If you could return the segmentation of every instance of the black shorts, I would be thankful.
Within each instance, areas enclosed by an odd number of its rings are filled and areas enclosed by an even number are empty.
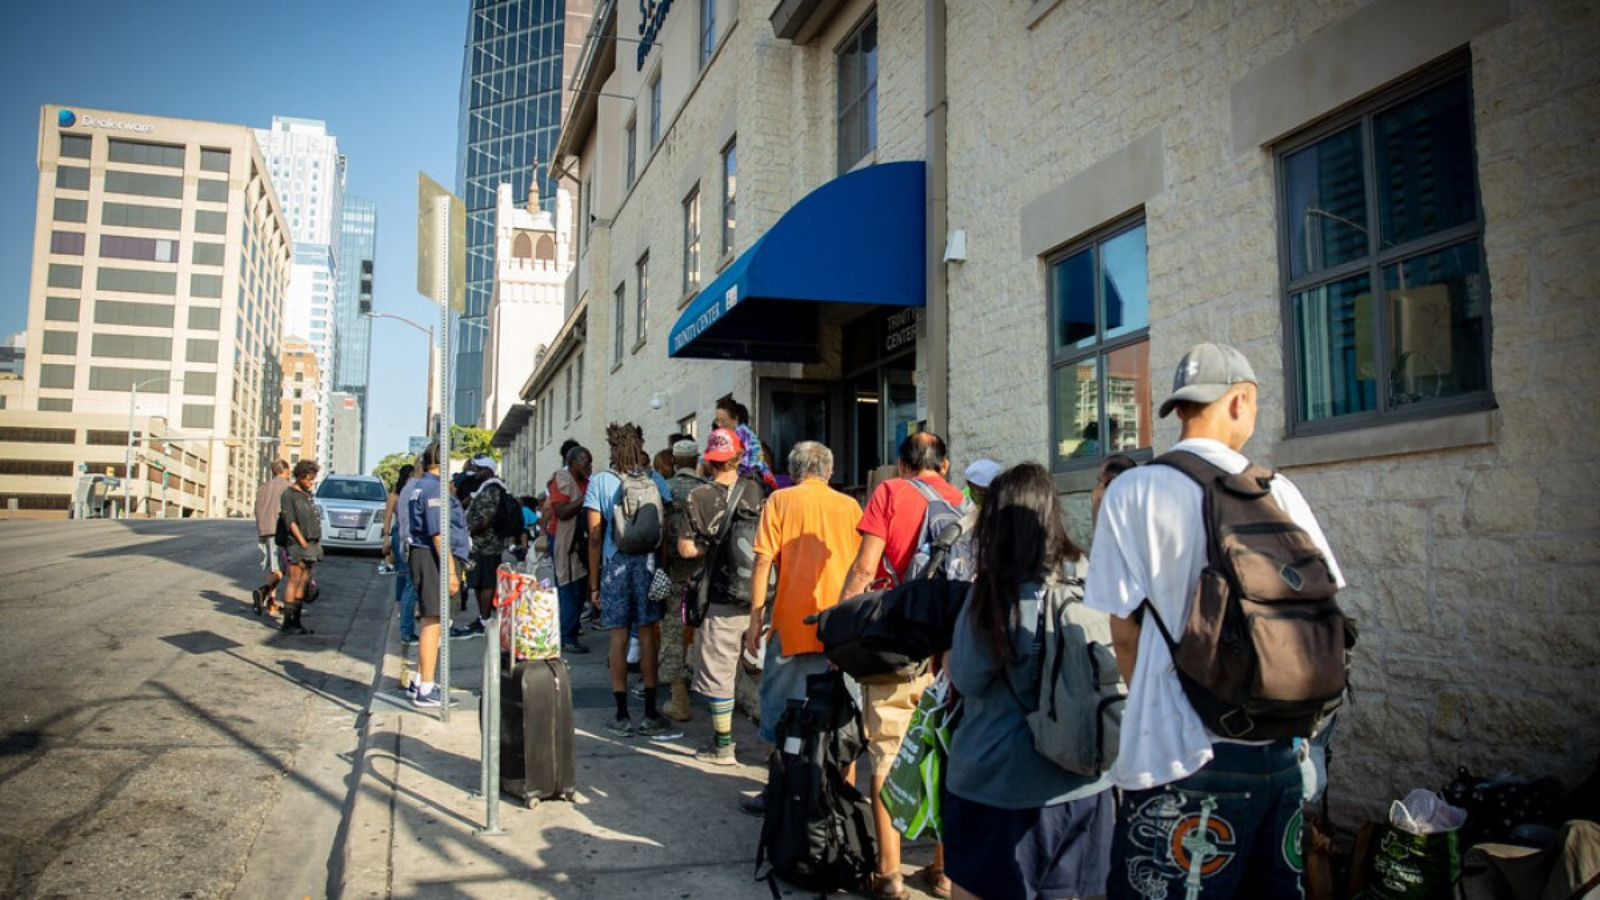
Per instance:
[[[981,885],[985,897],[1088,897],[1106,893],[1115,816],[1111,790],[1051,807],[1020,810],[1002,809],[962,798],[946,789],[943,795],[944,838],[946,845],[946,873],[952,881],[970,890]]]
[[[488,589],[493,590],[497,588],[497,570],[503,558],[503,554],[473,554],[475,566],[467,576],[467,589],[472,590]]]
[[[409,570],[412,581],[418,592],[417,616],[436,618],[440,616],[441,607],[439,594],[440,582],[439,560],[433,548],[411,546],[409,556]],[[463,572],[465,567],[461,561],[457,560],[458,572]]]

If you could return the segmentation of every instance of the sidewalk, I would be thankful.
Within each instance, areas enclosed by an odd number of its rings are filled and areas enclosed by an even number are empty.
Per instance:
[[[480,795],[478,703],[484,639],[455,641],[451,648],[451,686],[459,701],[448,724],[437,721],[437,710],[416,711],[397,689],[401,669],[414,663],[416,648],[402,648],[391,623],[380,685],[370,702],[366,737],[344,845],[342,896],[414,898],[595,898],[600,897],[771,898],[766,883],[752,880],[760,820],[738,810],[739,797],[761,791],[765,778],[755,724],[736,714],[734,729],[741,766],[725,768],[698,763],[692,755],[711,733],[709,712],[699,704],[682,738],[665,743],[613,738],[602,731],[613,707],[605,661],[605,632],[590,631],[583,639],[594,652],[568,657],[572,672],[577,754],[577,795],[573,804],[549,800],[530,810],[502,795],[499,836],[476,835],[485,820],[485,801]],[[907,876],[931,858],[931,844],[906,845]],[[643,704],[636,696],[629,701],[636,722]],[[784,885],[785,896],[805,895]]]

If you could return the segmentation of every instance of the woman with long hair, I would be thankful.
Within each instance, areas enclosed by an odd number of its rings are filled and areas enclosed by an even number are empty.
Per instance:
[[[403,531],[400,527],[400,518],[406,514],[402,498],[416,466],[408,462],[399,468],[393,490],[388,494],[383,522],[384,553],[393,569],[396,579],[394,595],[400,614],[401,643],[408,646],[415,645],[418,640],[416,616],[417,592],[410,578],[406,552],[409,548],[402,544]]]
[[[956,898],[1060,898],[1084,897],[1104,894],[1109,865],[1114,811],[1108,779],[1083,776],[1067,771],[1036,752],[1025,715],[1037,705],[1038,661],[1035,643],[1039,607],[1048,592],[1064,590],[1063,578],[1075,575],[1084,555],[1066,533],[1052,476],[1039,464],[1023,462],[993,479],[975,527],[976,554],[974,588],[958,619],[946,666],[962,704],[961,718],[952,731],[943,808],[946,867]]]

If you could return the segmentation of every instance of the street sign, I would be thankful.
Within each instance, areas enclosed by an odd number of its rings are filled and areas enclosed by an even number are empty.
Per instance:
[[[462,201],[423,173],[418,172],[417,250],[417,291],[460,315],[465,311],[465,208]]]

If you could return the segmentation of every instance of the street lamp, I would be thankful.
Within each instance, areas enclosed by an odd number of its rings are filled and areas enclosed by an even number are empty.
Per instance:
[[[436,354],[434,329],[431,325],[426,327],[400,315],[371,311],[361,314],[365,317],[373,319],[391,319],[405,324],[426,335],[428,340],[428,382],[426,391],[425,414],[426,415],[424,433],[431,427],[433,416],[432,410],[435,358]]]
[[[183,384],[183,378],[174,378],[169,375],[161,376],[134,383],[131,389],[124,478],[124,518],[131,518],[131,485],[133,478],[134,454],[134,427],[138,392],[142,386],[164,382]]]

